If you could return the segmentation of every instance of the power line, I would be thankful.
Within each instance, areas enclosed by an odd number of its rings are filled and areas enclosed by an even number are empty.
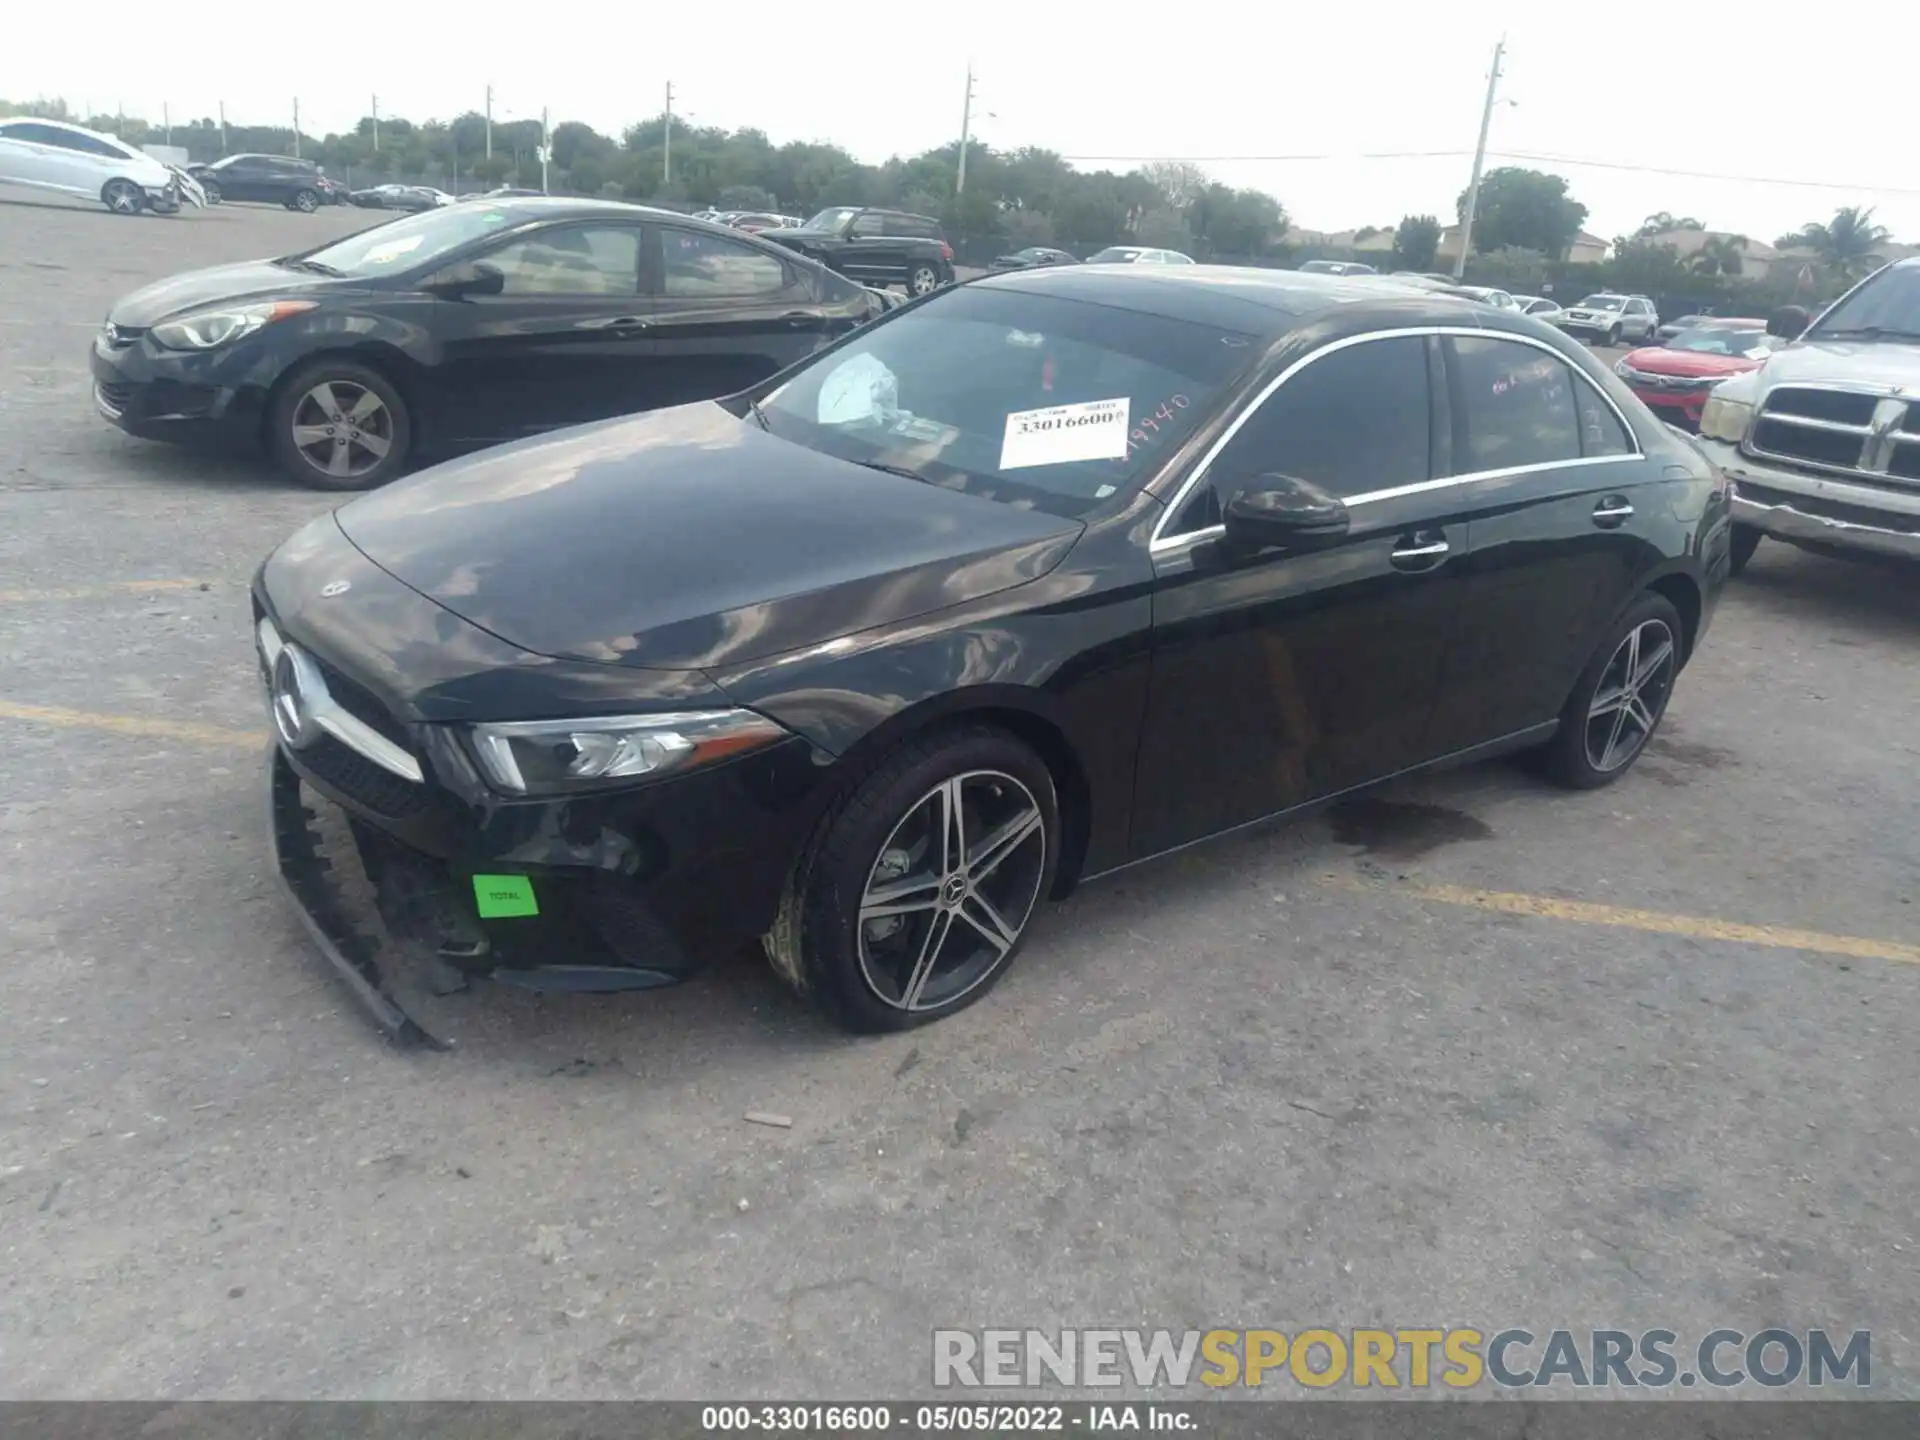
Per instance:
[[[1892,195],[1920,195],[1920,188],[1707,171],[1616,162],[1536,152],[1487,150],[1490,158],[1683,178]],[[1075,163],[1271,163],[1422,159],[1457,159],[1471,157],[1471,150],[1451,149],[1304,153],[1261,155],[1063,155],[1061,159]]]

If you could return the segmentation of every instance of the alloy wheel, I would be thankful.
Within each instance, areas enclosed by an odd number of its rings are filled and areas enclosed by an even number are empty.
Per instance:
[[[128,181],[114,181],[106,189],[106,203],[114,213],[125,215],[136,213],[140,206],[140,194],[137,188]]]
[[[1604,670],[1589,707],[1585,730],[1585,757],[1595,771],[1605,774],[1620,770],[1637,755],[1655,729],[1674,684],[1677,655],[1673,633],[1662,619],[1649,619],[1636,626],[1622,639]]]
[[[857,925],[858,958],[866,985],[886,1005],[911,1013],[946,1007],[989,979],[1018,942],[1036,904],[1046,867],[1046,826],[1041,808],[1027,785],[1004,772],[979,770],[948,778],[911,806],[880,848],[861,896]]]
[[[291,435],[295,448],[313,468],[333,478],[353,478],[368,474],[386,459],[394,439],[394,419],[389,409],[375,392],[346,379],[317,383],[302,396],[292,413]]]
[[[910,287],[915,296],[927,294],[937,288],[939,283],[938,274],[930,267],[920,267],[912,272]]]

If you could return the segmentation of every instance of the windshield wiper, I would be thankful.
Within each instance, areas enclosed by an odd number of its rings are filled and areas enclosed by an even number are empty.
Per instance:
[[[865,460],[857,460],[852,462],[874,470],[929,484],[935,483],[929,477],[910,469],[877,461]]]
[[[771,432],[771,426],[758,400],[748,399],[746,403],[750,414],[759,424],[764,431]]]
[[[345,272],[324,263],[308,259],[297,259],[283,258],[273,262],[285,268],[336,278],[344,278]]]
[[[1920,331],[1902,328],[1872,325],[1874,326],[1844,327],[1819,330],[1807,338],[1890,340],[1914,342],[1920,342]]]

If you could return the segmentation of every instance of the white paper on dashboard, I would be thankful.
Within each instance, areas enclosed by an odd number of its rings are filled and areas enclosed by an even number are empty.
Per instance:
[[[897,377],[885,364],[869,354],[862,354],[842,363],[825,380],[818,395],[816,417],[820,424],[849,424],[893,413],[898,409]]]
[[[1127,450],[1130,409],[1130,397],[1123,397],[1012,413],[1007,416],[999,467],[1003,470],[1092,460],[1124,458]]]

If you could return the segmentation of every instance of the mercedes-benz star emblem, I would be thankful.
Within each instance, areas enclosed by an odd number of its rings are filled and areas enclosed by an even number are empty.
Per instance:
[[[329,582],[320,589],[320,595],[324,598],[333,598],[348,591],[351,587],[351,581],[342,579]]]
[[[310,702],[312,696],[323,688],[311,660],[296,646],[289,643],[283,647],[273,666],[271,692],[271,712],[278,735],[290,749],[302,749],[312,744],[320,735],[320,728],[314,718]]]

